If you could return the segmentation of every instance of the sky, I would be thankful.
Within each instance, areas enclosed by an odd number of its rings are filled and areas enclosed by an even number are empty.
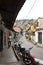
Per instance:
[[[18,14],[16,20],[19,19],[17,20],[24,19],[37,19],[39,17],[43,17],[43,0],[26,0],[26,1],[21,9]]]

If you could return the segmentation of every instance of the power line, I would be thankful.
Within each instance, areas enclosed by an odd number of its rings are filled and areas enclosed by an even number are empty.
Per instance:
[[[32,10],[37,0],[35,0],[33,4],[28,13],[26,17],[28,17],[28,16]]]

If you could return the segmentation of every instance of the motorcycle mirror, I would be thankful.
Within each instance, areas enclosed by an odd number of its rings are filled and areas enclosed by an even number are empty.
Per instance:
[[[28,49],[30,50],[34,47],[33,46]]]

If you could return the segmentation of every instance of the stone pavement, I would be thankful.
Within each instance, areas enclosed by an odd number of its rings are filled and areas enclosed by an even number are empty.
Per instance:
[[[0,53],[1,54],[0,57],[0,64],[3,63],[11,63],[9,62],[13,63],[11,62],[17,62],[17,60],[12,49],[12,47],[8,48],[5,48],[2,53]]]

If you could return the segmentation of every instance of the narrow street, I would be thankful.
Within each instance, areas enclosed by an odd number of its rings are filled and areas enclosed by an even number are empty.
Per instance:
[[[0,64],[3,65],[22,65],[22,63],[20,62],[18,62],[12,49],[12,47],[8,48],[4,48],[3,52],[0,54]],[[30,51],[32,55],[33,55],[37,58],[43,60],[43,49],[36,46],[31,42],[27,40],[26,39],[24,34],[23,36],[21,36],[20,40],[18,40],[23,42],[22,47],[25,47],[27,51],[30,47],[32,47],[34,48]]]
[[[27,49],[28,49],[33,46],[33,49],[30,51],[32,55],[33,55],[37,58],[43,60],[43,49],[34,45],[32,42],[26,40],[25,36],[26,35],[22,36],[23,37],[19,40],[23,42],[22,46],[26,48]]]

